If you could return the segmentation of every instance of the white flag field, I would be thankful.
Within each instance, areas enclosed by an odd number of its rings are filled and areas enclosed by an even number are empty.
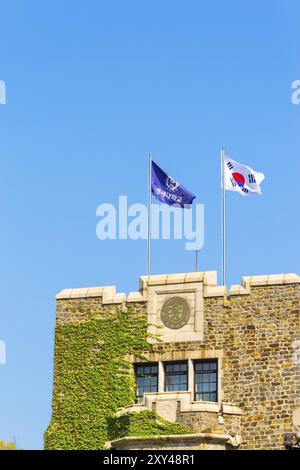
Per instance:
[[[228,157],[229,156],[224,155],[223,162],[223,179],[224,189],[226,190],[238,192],[244,196],[255,195],[261,195],[261,190],[260,185],[265,178],[264,174],[256,171],[245,165],[235,161]]]

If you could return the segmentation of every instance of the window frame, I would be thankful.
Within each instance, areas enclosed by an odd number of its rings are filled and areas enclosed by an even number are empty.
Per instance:
[[[147,363],[135,363],[134,366],[135,383],[136,387],[136,402],[139,403],[143,401],[144,394],[147,393],[158,393],[159,379],[159,363],[157,362],[151,362]],[[156,377],[156,390],[154,391],[144,391],[142,395],[137,395],[138,389],[137,378],[139,378],[137,374],[137,369],[140,367],[153,367],[156,366],[157,370],[157,371],[156,375],[151,375],[148,377]]]
[[[218,403],[219,397],[219,362],[218,358],[210,358],[208,359],[194,359],[193,363],[194,393],[194,400],[198,402],[203,402]],[[201,375],[212,373],[212,372],[216,374],[216,380],[213,382],[210,381],[206,382],[202,382],[202,384],[205,383],[212,384],[210,383],[215,383],[215,392],[207,391],[209,392],[198,392],[197,393],[196,388],[201,382],[197,382],[196,377],[198,373],[201,377]],[[213,363],[217,366],[216,367],[215,371],[208,369],[206,372],[205,370],[201,371],[196,371],[196,364],[200,364],[199,363],[203,364],[208,363]],[[207,400],[201,399],[201,400],[197,398],[197,395],[203,394],[205,393],[210,394],[215,393],[216,395],[216,399],[214,400]]]
[[[167,361],[163,362],[164,382],[164,392],[166,393],[171,392],[169,393],[184,392],[188,392],[189,388],[189,367],[188,360],[181,360],[179,361]],[[184,376],[186,375],[186,389],[184,390],[176,389],[178,390],[167,390],[167,377],[173,375],[180,375]],[[186,374],[173,374],[168,375],[166,369],[168,365],[174,365],[176,364],[186,364]]]

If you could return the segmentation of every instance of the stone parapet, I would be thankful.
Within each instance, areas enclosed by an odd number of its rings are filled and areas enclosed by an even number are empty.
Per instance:
[[[57,300],[88,298],[98,297],[102,299],[102,304],[117,304],[143,302],[147,302],[148,298],[148,287],[155,286],[159,286],[186,285],[190,283],[203,283],[203,297],[222,297],[227,296],[228,291],[226,286],[217,286],[217,271],[210,271],[206,272],[194,272],[188,273],[140,276],[140,292],[131,292],[127,295],[124,293],[116,293],[116,286],[109,286],[69,289],[65,289],[56,295]],[[300,278],[297,274],[292,273],[288,274],[276,274],[270,275],[248,276],[242,278],[242,284],[230,286],[230,296],[243,295],[250,294],[251,287],[277,285],[296,284],[300,284]]]

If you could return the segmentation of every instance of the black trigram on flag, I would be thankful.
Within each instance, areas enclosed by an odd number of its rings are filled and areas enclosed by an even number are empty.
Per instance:
[[[234,188],[237,184],[233,177],[231,177],[230,180],[232,184],[232,185]]]
[[[233,167],[232,163],[228,161],[227,164],[227,165],[230,171],[231,170],[233,169]]]
[[[256,183],[255,175],[253,174],[248,174],[248,177],[249,183]]]
[[[249,191],[248,189],[243,187],[242,190],[243,192],[247,194]]]

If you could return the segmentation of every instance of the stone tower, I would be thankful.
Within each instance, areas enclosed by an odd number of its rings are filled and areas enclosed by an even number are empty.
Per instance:
[[[240,286],[232,286],[229,293],[225,286],[217,286],[217,272],[192,273],[146,276],[140,277],[140,291],[128,295],[116,293],[115,287],[101,287],[65,290],[57,295],[57,317],[52,421],[45,435],[45,448],[79,448],[154,449],[158,448],[173,449],[284,449],[284,435],[300,431],[300,277],[294,274],[244,277]]]

